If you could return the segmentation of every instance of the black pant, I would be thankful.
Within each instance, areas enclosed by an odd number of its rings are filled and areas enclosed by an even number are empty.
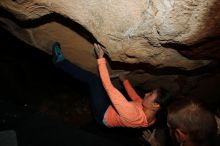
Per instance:
[[[101,124],[103,124],[103,121],[104,115],[106,111],[110,104],[110,100],[102,84],[100,77],[88,71],[84,70],[81,68],[73,64],[67,60],[64,60],[55,64],[57,68],[61,69],[65,72],[71,75],[73,78],[78,79],[78,80],[87,84],[89,89],[90,97],[90,101],[93,112],[94,115],[96,120]]]

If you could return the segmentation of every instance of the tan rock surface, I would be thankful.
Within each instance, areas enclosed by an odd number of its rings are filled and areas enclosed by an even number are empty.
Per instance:
[[[206,40],[213,37],[219,37],[220,31],[219,26],[220,14],[218,10],[220,6],[220,2],[217,0],[157,0],[144,0],[132,1],[134,0],[122,1],[118,0],[112,1],[108,1],[86,0],[82,1],[72,0],[73,1],[64,0],[1,0],[0,5],[4,10],[8,11],[14,15],[17,21],[24,23],[39,20],[46,16],[53,17],[56,12],[63,21],[71,21],[79,24],[86,30],[94,36],[96,40],[105,46],[110,54],[111,60],[123,62],[131,64],[138,63],[143,63],[150,64],[157,67],[175,67],[190,70],[206,65],[212,60],[207,60],[207,57],[203,58],[190,59],[182,55],[178,51],[178,45],[186,46],[182,52],[203,47],[193,46]],[[95,71],[95,60],[93,55],[92,46],[93,42],[89,42],[86,38],[76,34],[76,29],[71,24],[67,26],[55,19],[49,22],[44,22],[27,27],[20,25],[14,21],[7,18],[7,16],[1,16],[1,22],[4,27],[19,38],[32,45],[49,53],[48,46],[54,40],[59,41],[62,45],[65,56],[74,63],[76,63],[91,71]],[[220,44],[218,40],[216,44]]]

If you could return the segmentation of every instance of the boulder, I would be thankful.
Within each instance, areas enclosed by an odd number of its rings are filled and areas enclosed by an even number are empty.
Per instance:
[[[209,73],[210,69],[207,65],[213,67],[213,63],[218,62],[220,58],[220,51],[219,47],[220,43],[220,0],[214,0],[128,0],[124,1],[118,0],[111,1],[89,0],[25,0],[0,0],[0,25],[18,38],[31,45],[51,55],[51,44],[56,41],[60,42],[65,57],[73,63],[78,65],[87,70],[97,73],[97,65],[93,47],[93,42],[98,42],[107,48],[109,55],[107,56],[109,63],[109,69],[112,74],[122,70],[141,70],[148,74],[158,77],[156,81],[160,84],[161,75],[165,82],[170,82],[170,88],[174,89],[178,89],[176,83],[180,75],[187,79],[187,83],[194,77],[193,82],[205,74]],[[138,82],[138,74],[134,78],[138,84],[150,78],[147,77]],[[195,76],[188,79],[188,75]],[[154,78],[151,78],[156,85]],[[171,85],[172,81],[175,84]]]
[[[169,67],[175,67],[188,70],[195,69],[206,65],[213,60],[208,57],[213,56],[213,49],[217,50],[215,46],[207,47],[207,43],[213,42],[219,44],[219,37],[220,31],[219,27],[220,13],[218,10],[220,6],[220,2],[217,0],[154,0],[122,1],[118,0],[112,1],[106,1],[88,0],[80,1],[74,0],[70,1],[66,0],[1,0],[0,7],[14,16],[11,17],[1,14],[1,25],[7,29],[17,37],[32,45],[49,53],[51,52],[48,46],[54,40],[59,41],[62,45],[66,57],[74,63],[77,63],[89,70],[94,70],[94,61],[92,42],[97,41],[106,47],[109,53],[109,58],[113,61],[118,61],[131,64],[142,63],[150,64],[158,68]],[[203,55],[191,55],[191,52],[197,52],[204,49],[210,49]],[[79,60],[83,57],[87,59],[86,64]]]

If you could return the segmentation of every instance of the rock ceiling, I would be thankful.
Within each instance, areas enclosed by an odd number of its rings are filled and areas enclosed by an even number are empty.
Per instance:
[[[172,83],[178,79],[180,74],[193,74],[195,70],[212,65],[219,62],[220,56],[220,51],[219,47],[220,43],[220,1],[216,0],[125,0],[127,1],[115,0],[113,1],[107,0],[20,0],[0,0],[0,26],[6,29],[18,38],[31,45],[47,53],[51,54],[50,46],[52,42],[56,41],[60,42],[64,53],[67,59],[76,64],[92,72],[96,72],[96,62],[93,50],[93,43],[98,42],[107,48],[109,55],[110,68],[113,73],[119,70],[144,70],[144,73],[149,73],[158,75],[163,75],[163,77],[159,77],[160,82],[157,84],[162,84],[166,82]],[[204,75],[201,70],[195,78],[187,77],[187,83],[204,76],[208,69],[205,69]],[[143,81],[143,77],[155,81],[150,74],[146,76],[142,75],[139,83]],[[181,87],[170,84],[171,88],[173,89]],[[138,72],[136,80],[140,74]],[[169,77],[165,76],[169,73]]]

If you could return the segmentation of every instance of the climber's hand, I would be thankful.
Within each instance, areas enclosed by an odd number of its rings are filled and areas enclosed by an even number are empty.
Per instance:
[[[94,46],[95,52],[98,58],[103,58],[104,55],[107,51],[105,48],[98,44],[94,43]],[[108,54],[107,53],[107,55],[108,55]]]

